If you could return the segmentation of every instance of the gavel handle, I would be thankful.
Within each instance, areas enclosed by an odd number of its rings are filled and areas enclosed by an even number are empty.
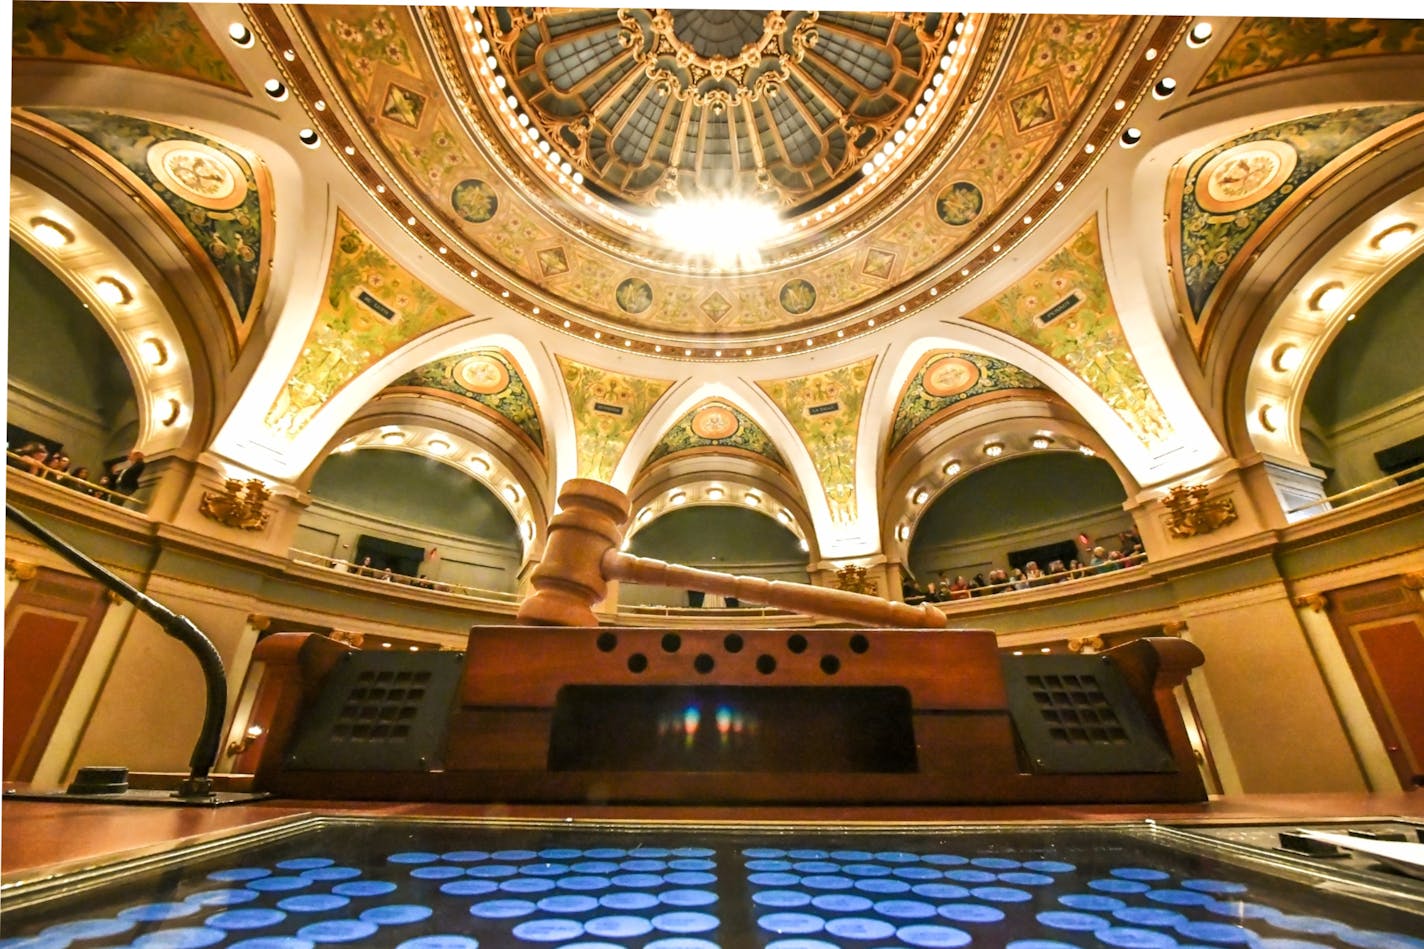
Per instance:
[[[949,622],[944,614],[928,604],[913,606],[853,592],[708,571],[635,556],[609,548],[602,558],[602,574],[607,579],[700,591],[792,611],[879,627],[946,628]]]

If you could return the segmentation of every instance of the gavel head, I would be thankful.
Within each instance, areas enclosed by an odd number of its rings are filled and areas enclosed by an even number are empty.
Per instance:
[[[620,547],[623,539],[623,527],[629,516],[628,498],[616,488],[591,479],[573,479],[565,483],[558,496],[559,510],[551,520],[543,558],[530,577],[534,591],[519,608],[516,618],[522,625],[595,626],[599,623],[591,607],[603,599],[608,589],[601,564],[607,551]]]

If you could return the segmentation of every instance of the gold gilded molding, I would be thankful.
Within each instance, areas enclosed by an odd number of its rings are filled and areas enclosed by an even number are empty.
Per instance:
[[[4,563],[7,576],[21,582],[33,579],[37,574],[37,567],[31,563],[7,557]]]
[[[1309,594],[1296,597],[1292,601],[1294,606],[1298,608],[1308,608],[1314,612],[1322,612],[1328,604],[1324,595],[1320,594]]]
[[[247,616],[247,624],[259,632],[263,632],[271,626],[272,620],[270,616],[263,614],[254,613]]]
[[[272,513],[266,509],[266,502],[271,498],[271,491],[261,479],[251,479],[244,481],[234,478],[225,479],[223,491],[204,491],[198,508],[201,514],[226,526],[257,531],[265,529]]]
[[[835,588],[839,590],[874,595],[879,595],[878,583],[875,578],[868,576],[866,567],[857,565],[847,565],[835,571]]]
[[[1185,538],[1207,534],[1236,520],[1238,516],[1234,503],[1229,495],[1208,500],[1209,487],[1205,485],[1179,485],[1172,488],[1162,502],[1169,512],[1166,518],[1168,531],[1174,537]]]
[[[1068,641],[1067,647],[1071,653],[1095,653],[1101,651],[1105,645],[1102,635],[1096,635],[1077,637]]]

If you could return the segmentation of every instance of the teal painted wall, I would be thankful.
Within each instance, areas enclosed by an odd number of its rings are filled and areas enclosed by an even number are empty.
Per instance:
[[[715,505],[677,509],[659,517],[632,535],[629,553],[676,563],[707,565],[712,559],[729,565],[761,563],[807,563],[808,554],[801,550],[796,536],[771,517],[745,508]]]
[[[310,491],[316,497],[336,505],[382,518],[519,548],[520,542],[515,522],[501,501],[482,483],[456,469],[427,456],[397,450],[375,449],[332,454],[315,474]]]

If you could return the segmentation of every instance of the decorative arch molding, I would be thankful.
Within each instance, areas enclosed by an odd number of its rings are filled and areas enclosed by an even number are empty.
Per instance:
[[[510,435],[524,443],[542,457],[545,451],[544,426],[537,405],[516,363],[508,353],[497,347],[476,347],[422,365],[402,375],[386,386],[376,398],[405,393],[448,401],[489,417],[501,424]]]
[[[203,348],[188,345],[196,328],[189,321],[173,316],[186,310],[171,308],[180,291],[166,281],[162,264],[145,255],[143,247],[121,235],[112,235],[99,223],[109,220],[95,204],[70,200],[68,194],[27,178],[30,169],[18,161],[10,182],[10,236],[52,272],[83,302],[116,346],[135,389],[139,429],[134,448],[149,456],[181,451],[196,453],[202,447],[213,413],[213,393],[207,386],[199,387],[194,379],[213,379]],[[35,228],[38,222],[49,222],[62,240],[56,247],[41,240]]]
[[[752,465],[734,465],[715,472],[677,473],[667,467],[640,483],[630,495],[630,520],[625,528],[624,549],[638,531],[665,514],[687,507],[744,507],[755,510],[774,520],[797,537],[813,563],[819,556],[812,521],[803,501],[793,494],[782,479],[761,476]]]

